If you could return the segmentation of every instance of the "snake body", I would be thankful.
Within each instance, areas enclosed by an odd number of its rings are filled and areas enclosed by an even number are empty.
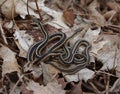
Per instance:
[[[29,49],[27,56],[27,60],[29,61],[33,61],[35,63],[33,64],[38,64],[43,61],[47,61],[45,60],[50,59],[51,56],[54,56],[53,61],[51,60],[46,63],[50,62],[48,63],[50,64],[56,68],[64,72],[70,73],[74,73],[84,68],[89,65],[90,59],[89,51],[91,47],[90,43],[87,41],[82,39],[81,41],[81,39],[75,42],[75,43],[72,47],[68,45],[69,38],[70,40],[74,35],[68,38],[67,38],[65,33],[61,32],[54,33],[50,35],[48,35],[48,34],[45,30],[42,24],[39,20],[35,20],[35,21],[40,29],[44,36],[44,38],[38,42],[32,45]],[[56,42],[50,47],[46,50],[45,48],[49,43],[50,41],[54,41],[52,40],[57,40],[57,42]],[[79,50],[79,46],[80,47],[83,46],[85,47],[84,51],[80,52]],[[58,62],[52,62],[56,60]]]

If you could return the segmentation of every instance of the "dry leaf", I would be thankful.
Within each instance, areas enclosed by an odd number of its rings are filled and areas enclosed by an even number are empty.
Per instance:
[[[46,67],[46,64],[42,63],[41,63],[43,71],[43,77],[44,81],[43,79],[44,83],[45,84],[46,84],[50,82],[52,80],[53,80],[53,75],[55,75],[51,72],[55,72],[55,74],[58,73],[58,70],[54,68],[53,67],[48,65]],[[55,82],[57,80],[55,79],[54,79]]]
[[[72,10],[67,10],[63,12],[63,16],[65,20],[65,23],[69,26],[73,26],[75,17],[75,15],[74,15]]]
[[[3,12],[3,14],[7,17],[11,19],[17,15],[20,15],[24,20],[25,18],[25,16],[28,15],[28,11],[29,11],[29,14],[32,15],[33,15],[37,18],[39,18],[38,14],[33,11],[37,10],[36,7],[35,1],[32,1],[28,2],[28,3],[29,6],[27,11],[27,0],[9,0],[5,2],[4,6],[2,6]],[[63,18],[63,13],[61,12],[56,11],[45,6],[44,1],[46,0],[38,0],[38,3],[37,1],[40,10],[53,17],[53,19],[50,23],[49,21],[49,24],[56,27],[57,28],[61,28],[61,27],[66,29],[70,28],[64,23]],[[14,13],[13,15],[11,14]]]
[[[41,8],[41,12],[42,11],[49,15],[53,17],[53,20],[50,22],[48,22],[49,24],[57,28],[61,28],[61,27],[66,29],[70,28],[64,23],[63,18],[63,13],[61,12],[56,11],[45,6],[44,1],[46,0],[38,0],[38,3],[37,1],[39,8],[40,10]],[[19,5],[16,5],[16,13],[20,14],[21,16],[21,17],[25,18],[26,15],[28,15],[27,6],[26,4],[23,3],[26,2],[24,3],[28,3],[25,1],[27,0],[25,0],[23,1],[25,2],[23,2],[19,3],[16,3]],[[36,10],[36,6],[35,2],[29,2],[29,7],[31,8],[28,8],[30,15],[34,15],[35,17],[39,18],[38,14],[37,14],[32,10]]]
[[[82,27],[84,29],[75,37],[70,40],[70,45],[74,44],[78,39],[83,39],[87,40],[92,44],[92,48],[90,52],[90,55],[94,55],[95,59],[92,61],[96,63],[96,59],[100,60],[103,64],[102,68],[99,70],[104,70],[111,69],[115,68],[116,75],[120,78],[120,40],[120,34],[118,34],[114,33],[114,31],[120,31],[119,28],[120,22],[119,24],[120,19],[119,16],[120,12],[120,8],[119,1],[107,0],[109,1],[91,0],[57,0],[36,0],[38,3],[39,8],[44,21],[49,20],[49,22],[45,22],[53,26],[58,29],[62,29],[62,32],[66,33],[67,37],[68,36],[73,34],[75,30]],[[20,74],[25,76],[24,82],[21,78],[22,85],[23,84],[21,89],[16,82],[15,86],[11,85],[11,81],[8,82],[6,81],[10,79],[4,79],[5,81],[6,86],[3,86],[4,82],[1,81],[2,85],[0,90],[1,94],[3,89],[6,92],[11,92],[10,90],[12,90],[12,94],[16,94],[20,93],[25,94],[65,94],[65,90],[61,89],[66,87],[66,84],[72,81],[79,82],[77,81],[83,80],[86,82],[94,76],[96,75],[94,71],[85,68],[73,75],[63,75],[64,79],[60,79],[60,84],[61,82],[62,86],[57,83],[57,81],[53,75],[58,74],[59,70],[55,69],[55,68],[48,64],[41,63],[41,65],[37,66],[33,66],[31,62],[30,62],[25,65],[24,66],[23,70],[31,73],[33,77],[29,77],[32,79],[37,78],[36,81],[41,81],[42,78],[42,82],[47,86],[40,85],[39,83],[32,81],[34,80],[29,80],[28,76],[22,73]],[[5,22],[8,20],[4,19],[4,15],[7,18],[12,19],[18,15],[24,19],[26,18],[28,14],[33,17],[39,18],[38,12],[36,7],[35,0],[1,0],[0,4],[1,6],[1,11],[3,15],[0,17],[2,23],[1,26],[1,35],[6,44],[10,44],[8,40],[6,39],[11,40],[12,35],[11,34],[11,30],[15,30],[14,36],[16,40],[15,41],[20,51],[19,56],[22,57],[26,57],[27,52],[29,48],[34,42],[33,38],[29,35],[25,33],[27,31],[23,30],[19,30],[18,26],[16,30],[16,28],[13,28],[13,22],[7,23]],[[0,56],[3,60],[3,64],[1,66],[2,76],[3,76],[8,73],[15,72],[20,72],[19,67],[15,56],[17,55],[7,47],[1,44],[0,51]],[[72,88],[68,94],[94,94],[92,93],[86,93],[82,92],[81,87],[81,82],[77,84],[76,84],[74,88]],[[120,86],[120,81],[119,78],[109,90],[112,92],[116,91],[116,92],[120,91],[119,84]],[[53,6],[57,3],[49,3],[52,2],[57,2],[58,6],[67,11],[61,11],[62,9],[58,11],[57,12],[55,6],[53,9]],[[113,30],[114,35],[107,34],[103,34],[105,28],[106,31],[111,31]],[[94,25],[95,23],[95,26],[101,26],[96,29],[97,30],[88,29],[89,27]],[[47,17],[51,16],[51,19],[44,18]],[[2,33],[2,30],[6,30],[5,33]],[[19,23],[19,19],[17,16],[17,20]],[[68,26],[73,26],[75,27],[71,28]],[[59,30],[51,30],[56,32]],[[34,32],[30,34],[36,35]],[[51,8],[47,6],[52,6],[52,8]],[[16,22],[16,19],[14,19],[14,22]],[[13,79],[16,76],[12,76]],[[25,29],[26,27],[28,25],[25,25]],[[26,61],[27,60],[23,60],[23,62]],[[27,1],[28,3],[28,8],[27,5]],[[76,14],[76,18],[75,20],[75,16]],[[27,24],[26,20],[24,20]],[[25,80],[27,77],[27,81]],[[19,57],[17,58],[20,59]],[[101,29],[102,26],[102,30]]]
[[[42,68],[39,64],[39,66],[33,66],[33,64],[31,63],[26,63],[24,66],[24,72],[32,71],[31,72],[32,75],[33,73],[33,77],[36,79],[39,78],[42,74],[43,73]]]
[[[84,39],[85,39],[91,43],[95,42],[99,35],[101,31],[101,28],[100,27],[98,28],[94,30],[93,30],[89,28],[85,34]]]
[[[65,75],[65,78],[67,81],[68,82],[74,81],[77,82],[80,80],[82,80],[86,81],[92,78],[94,74],[94,71],[90,70],[86,68],[85,68],[81,70],[80,71],[73,75]]]
[[[29,10],[29,14],[32,15],[33,15],[37,18],[39,18],[38,14],[34,12],[36,9],[35,0],[34,2],[30,1],[29,2],[29,6],[27,10],[27,0],[20,0],[16,3],[15,7],[16,5],[15,9],[16,13],[20,15],[24,20],[25,18],[25,16],[28,15],[28,12]],[[30,5],[32,2],[33,6]],[[35,8],[32,8],[33,7]]]
[[[32,90],[27,90],[25,86],[25,85],[22,84],[21,89],[21,93],[24,94],[33,94]]]
[[[60,71],[51,65],[49,64],[47,64],[45,65],[49,72],[49,73],[53,75],[59,73]]]
[[[55,82],[51,82],[46,85],[48,86],[45,86],[41,85],[41,86],[37,83],[31,80],[28,84],[26,88],[29,90],[32,90],[33,92],[33,94],[59,94],[57,93],[61,94],[65,94],[65,93],[64,89],[63,91],[61,85],[59,85],[59,84]]]
[[[7,22],[4,24],[4,28],[5,27],[9,29],[12,28],[14,23],[12,22],[14,21],[9,21],[11,22]]]
[[[16,16],[17,16],[16,12],[15,11],[15,4],[16,4],[18,0],[6,0],[8,1],[4,1],[6,2],[2,4],[1,9],[2,13],[8,18],[11,19],[15,17]],[[1,0],[3,1],[5,0]],[[19,1],[20,1],[21,0],[19,0]],[[1,1],[0,0],[0,2],[1,2]]]
[[[111,92],[120,92],[120,79],[117,79],[113,85],[110,89]]]
[[[99,50],[101,50],[105,44],[109,43],[107,42],[109,41],[105,40],[103,41],[102,41],[95,43],[92,44],[92,50],[90,51],[92,54],[93,55],[97,55]]]
[[[3,47],[0,47],[0,56],[3,60],[2,71],[2,76],[3,76],[8,73],[15,72],[15,71],[20,72],[19,68],[19,64],[18,66],[17,61],[15,57],[16,53],[15,53],[5,46],[1,45]]]
[[[7,18],[11,19],[18,15],[19,15],[23,18],[25,18],[26,15],[28,15],[27,6],[27,0],[9,0],[7,1],[3,4],[1,8],[2,12]],[[37,17],[38,18],[39,18],[38,13],[37,15],[31,7],[30,9],[30,5],[28,8],[30,15],[33,15]]]
[[[45,6],[44,1],[46,0],[40,0],[42,1],[39,0],[38,3],[39,9],[40,9],[44,12],[54,18],[53,19],[50,23],[49,21],[48,24],[50,24],[50,25],[60,29],[62,26],[62,29],[69,29],[69,27],[64,23],[63,18],[63,13],[59,11],[56,11]],[[36,7],[35,3],[31,3],[30,5],[31,7],[35,7],[36,9]]]
[[[79,83],[72,88],[68,94],[83,94],[83,92],[81,88],[81,85],[82,81],[79,82]]]
[[[111,17],[113,17],[116,13],[116,11],[114,10],[113,10],[106,12],[104,15],[104,16],[106,20],[111,19]]]
[[[100,69],[102,70],[111,69],[117,67],[115,66],[119,66],[120,58],[119,60],[120,56],[119,53],[119,49],[118,45],[120,45],[119,39],[120,39],[119,35],[115,34],[117,35],[104,34],[104,35],[99,36],[102,40],[100,41],[107,41],[106,45],[105,43],[103,47],[103,48],[100,49],[97,54],[97,59],[99,60],[104,64],[102,68]]]
[[[101,26],[104,26],[106,24],[106,20],[105,20],[104,16],[103,16],[98,12],[96,8],[99,6],[99,2],[98,4],[97,0],[93,0],[93,1],[88,7],[89,10],[91,15],[90,16],[93,21],[97,24]]]
[[[118,65],[119,67],[119,59],[120,57],[118,53],[116,57],[118,58],[115,59],[115,57],[116,52],[115,52],[117,48],[116,49],[117,44],[120,44],[120,42],[118,41],[120,37],[119,36],[119,35],[101,34],[100,36],[99,34],[101,30],[99,27],[98,29],[94,30],[89,29],[86,33],[84,37],[86,40],[90,41],[91,44],[92,42],[92,48],[90,52],[95,54],[92,55],[95,55],[96,58],[101,61],[104,65],[101,69],[104,70],[110,68],[108,69],[112,69],[112,68],[117,66]],[[119,51],[118,49],[117,54]],[[115,60],[115,61],[114,63],[114,58]],[[120,67],[116,68],[119,69],[119,68]]]
[[[67,81],[66,83],[64,78],[59,78],[58,81],[58,83],[62,85],[62,89],[64,89],[66,87],[67,83]]]
[[[108,42],[106,40],[102,41],[98,42],[100,41],[97,42],[97,40],[101,31],[101,30],[100,26],[98,29],[93,30],[89,28],[85,34],[84,39],[90,42],[92,46],[92,48],[90,52],[95,54],[96,56],[98,52],[98,51],[103,48],[103,46]]]
[[[63,0],[65,1],[59,0],[54,0],[54,2],[57,6],[59,9],[66,10],[71,4],[72,0]]]
[[[113,10],[117,11],[115,12],[120,12],[120,5],[114,1],[111,0],[107,2],[107,6]]]
[[[25,33],[27,31],[23,30],[16,30],[14,34],[14,36],[16,40],[17,41],[15,41],[20,51],[19,56],[27,58],[26,57],[27,52],[28,50],[30,45],[31,46],[32,45],[34,41],[32,37],[32,36],[29,35]]]
[[[21,93],[21,89],[18,87],[17,86],[12,94],[20,94]],[[13,87],[12,85],[11,88]],[[11,94],[10,92],[9,94]],[[30,93],[29,92],[29,94],[30,94]]]

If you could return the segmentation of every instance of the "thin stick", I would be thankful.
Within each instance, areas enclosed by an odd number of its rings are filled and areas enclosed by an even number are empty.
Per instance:
[[[95,93],[100,94],[102,94],[100,92],[96,87],[91,81],[88,81],[88,82],[93,88]]]
[[[1,8],[2,6],[7,0],[4,0],[0,6]]]
[[[24,76],[21,76],[14,86],[9,94],[13,94],[15,89],[16,88],[18,84],[21,80],[23,77]]]
[[[55,73],[51,78],[51,80],[50,81],[56,80],[55,79],[58,74],[59,73]]]
[[[107,76],[107,77],[106,81],[107,79],[106,84],[106,94],[109,94],[109,82],[110,78],[108,74]]]
[[[40,13],[40,10],[38,5],[37,0],[35,0],[35,2],[38,13],[40,20],[42,20],[43,19]]]
[[[110,76],[117,77],[117,76],[106,72],[99,70],[100,71],[95,71],[95,73],[100,73],[105,74]]]
[[[108,18],[108,23],[110,23],[110,22],[113,18],[116,13],[117,12],[113,13],[109,19]]]
[[[113,74],[115,67],[116,69],[116,62],[117,54],[117,50],[118,48],[116,46],[115,52],[113,64],[112,72]]]
[[[108,25],[108,26],[120,29],[120,26],[118,25]]]
[[[29,0],[27,0],[27,9],[28,15],[30,15],[28,6]]]

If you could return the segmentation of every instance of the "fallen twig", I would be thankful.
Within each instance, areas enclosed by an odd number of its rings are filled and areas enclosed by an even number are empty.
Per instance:
[[[40,10],[38,5],[37,0],[35,0],[35,2],[38,14],[40,18],[41,21],[43,19],[40,13]]]
[[[21,76],[14,86],[9,94],[13,94],[15,89],[21,80],[24,76]]]
[[[7,44],[8,44],[5,34],[1,25],[0,23],[0,29],[2,37],[6,45]]]

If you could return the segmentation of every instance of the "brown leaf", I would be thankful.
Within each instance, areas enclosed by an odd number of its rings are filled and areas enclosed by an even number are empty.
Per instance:
[[[72,88],[68,94],[83,94],[83,92],[81,88],[81,85],[82,81],[79,82],[79,83]]]
[[[65,23],[69,26],[73,26],[74,22],[75,16],[72,10],[67,10],[63,12],[63,16],[65,20]]]
[[[120,5],[114,1],[110,0],[111,1],[107,2],[107,6],[113,10],[117,11],[115,12],[120,12]]]

